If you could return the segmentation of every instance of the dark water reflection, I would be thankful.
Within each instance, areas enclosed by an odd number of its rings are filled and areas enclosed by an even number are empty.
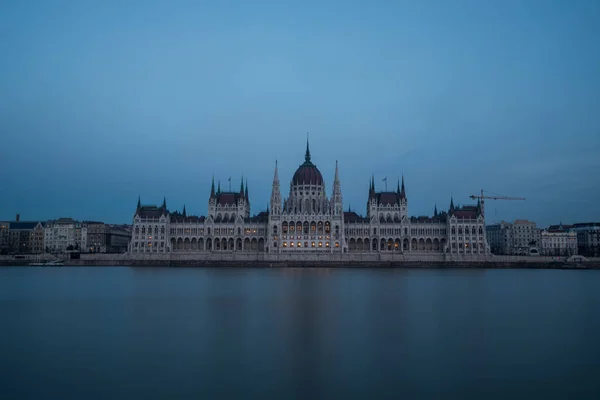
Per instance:
[[[286,398],[463,398],[598,398],[600,394],[600,271],[518,270],[221,269],[115,268],[61,268],[0,268],[0,358],[0,398]]]

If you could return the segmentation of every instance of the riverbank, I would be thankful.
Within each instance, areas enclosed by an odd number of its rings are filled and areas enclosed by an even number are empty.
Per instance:
[[[69,259],[63,260],[64,266],[98,267],[111,266],[138,267],[223,267],[246,268],[252,267],[277,268],[468,268],[491,269],[513,268],[532,269],[600,269],[600,259],[594,259],[584,262],[568,262],[564,259],[532,257],[489,257],[485,259],[443,259],[443,257],[429,257],[405,256],[394,259],[340,259],[328,260],[322,259],[304,260],[252,258],[248,259],[213,257],[200,259],[191,257],[130,258],[122,254],[116,255],[84,255],[77,259]],[[35,260],[23,259],[0,259],[0,266],[28,266]]]

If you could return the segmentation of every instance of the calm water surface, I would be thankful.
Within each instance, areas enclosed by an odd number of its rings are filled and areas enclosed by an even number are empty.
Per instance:
[[[417,399],[600,398],[600,271],[526,270],[488,270],[286,269],[58,268],[0,268],[0,399],[183,398],[214,399],[248,398]]]

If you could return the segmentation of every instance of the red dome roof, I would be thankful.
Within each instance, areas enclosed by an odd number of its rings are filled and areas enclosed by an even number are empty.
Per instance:
[[[292,183],[294,185],[300,185],[304,184],[311,185],[323,185],[323,178],[321,173],[316,166],[309,161],[307,161],[298,168],[293,176]]]
[[[311,185],[323,185],[323,180],[322,175],[318,169],[311,161],[310,152],[307,138],[307,144],[305,157],[305,161],[296,171],[293,177],[292,182],[293,185],[300,185],[304,184]]]

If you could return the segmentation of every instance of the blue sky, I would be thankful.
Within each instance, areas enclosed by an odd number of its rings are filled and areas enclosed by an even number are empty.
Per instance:
[[[12,219],[18,211],[25,220],[67,217],[129,223],[139,194],[143,203],[160,203],[165,195],[170,208],[204,215],[213,173],[226,189],[228,176],[236,189],[242,174],[248,178],[253,213],[267,208],[276,158],[279,162],[284,197],[295,169],[303,162],[306,132],[310,132],[313,160],[323,173],[331,192],[335,161],[339,159],[344,205],[364,214],[370,176],[374,173],[379,190],[386,175],[390,186],[404,173],[411,215],[431,214],[434,206],[447,209],[451,193],[457,203],[465,204],[481,187],[503,195],[527,197],[526,201],[490,201],[487,205],[487,221],[528,218],[545,227],[549,223],[600,220],[600,156],[600,1],[391,1],[387,2],[265,1],[54,1],[2,1],[0,14],[0,219]]]

